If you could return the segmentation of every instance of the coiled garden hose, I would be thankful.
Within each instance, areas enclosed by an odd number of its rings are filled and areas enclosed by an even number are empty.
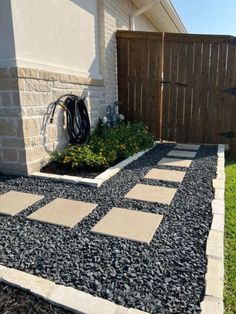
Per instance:
[[[76,95],[66,94],[61,96],[53,103],[52,108],[51,114],[50,123],[53,123],[53,120],[56,108],[58,106],[65,110],[66,116],[67,129],[71,144],[75,145],[76,144],[83,144],[87,142],[89,138],[90,132],[90,122],[88,112],[85,103],[85,98],[82,98]]]

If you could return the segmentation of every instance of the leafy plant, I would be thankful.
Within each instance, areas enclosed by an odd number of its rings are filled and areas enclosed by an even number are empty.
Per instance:
[[[148,131],[147,127],[140,123],[133,123],[131,124],[120,124],[115,128],[110,128],[100,125],[97,127],[91,137],[88,145],[79,146],[73,145],[69,145],[61,152],[56,151],[51,154],[52,159],[64,164],[73,168],[91,168],[101,170],[122,160],[144,149],[151,147],[153,144],[153,137]]]

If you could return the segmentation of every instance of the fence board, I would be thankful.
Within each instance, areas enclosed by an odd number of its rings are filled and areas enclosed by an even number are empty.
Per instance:
[[[215,35],[181,34],[145,32],[117,31],[118,79],[119,99],[122,103],[121,112],[125,114],[127,120],[134,121],[142,121],[147,124],[156,138],[160,139],[160,129],[162,125],[162,139],[172,141],[187,143],[228,143],[228,141],[218,133],[232,131],[236,132],[236,96],[225,92],[229,88],[236,87],[236,46],[232,43],[233,36]],[[163,71],[163,83],[162,80],[162,69]],[[162,50],[163,41],[164,45]]]
[[[118,48],[117,52],[118,56],[118,89],[119,99],[122,103],[120,109],[121,113],[124,113],[127,121],[141,121],[147,124],[156,138],[160,138],[160,97],[161,91],[160,82],[161,78],[162,38],[162,34],[158,33],[132,32],[126,32],[120,31],[117,35]]]

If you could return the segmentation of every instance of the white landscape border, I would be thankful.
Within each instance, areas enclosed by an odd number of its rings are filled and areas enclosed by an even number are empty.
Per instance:
[[[225,208],[224,192],[225,190],[225,145],[219,143],[217,157],[218,157],[217,166],[217,174],[216,179],[213,179],[214,197],[211,208],[212,210],[213,218],[207,241],[206,251],[208,264],[207,265],[207,272],[205,278],[206,285],[204,298],[201,305],[202,314],[223,314],[224,312],[223,294],[224,284],[224,230]]]
[[[146,312],[135,309],[123,307],[112,302],[99,297],[95,297],[89,294],[70,287],[65,286],[56,284],[49,280],[18,270],[0,265],[0,281],[13,286],[17,287],[42,298],[48,302],[61,307],[65,309],[69,310],[75,313],[98,314],[149,314]]]
[[[115,175],[126,166],[132,162],[136,160],[153,148],[153,147],[160,142],[156,141],[152,147],[148,149],[144,150],[129,157],[112,167],[109,168],[97,176],[93,179],[89,178],[85,178],[76,176],[62,175],[52,174],[37,172],[30,174],[30,176],[38,177],[48,179],[52,179],[58,181],[73,183],[75,183],[92,186],[95,187],[99,187],[106,181]]]

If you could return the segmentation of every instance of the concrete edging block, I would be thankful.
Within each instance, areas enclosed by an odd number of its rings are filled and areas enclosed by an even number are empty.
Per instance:
[[[221,299],[216,298],[208,296],[205,296],[203,301],[201,304],[201,313],[204,314],[223,314],[224,312],[224,307],[223,300]]]
[[[220,200],[224,200],[224,189],[222,189],[216,188],[215,191],[214,198]]]
[[[213,187],[216,189],[224,189],[225,187],[225,181],[224,179],[220,179],[216,178],[217,179],[213,179]]]
[[[63,308],[71,310],[75,313],[98,314],[149,314],[146,312],[135,309],[125,307],[114,303],[105,299],[99,297],[95,297],[89,294],[70,287],[67,287],[62,285],[58,285],[51,281],[22,271],[0,265],[0,281],[27,291],[44,299],[50,303],[55,304]]]
[[[21,271],[11,268],[4,267],[6,268],[0,273],[1,279],[0,278],[1,281],[6,283],[23,289],[41,297],[46,298],[54,287],[55,285],[53,282]]]
[[[220,231],[214,230],[210,230],[208,237],[206,249],[206,252],[207,256],[212,257],[219,259],[223,259],[224,257],[224,244],[223,246],[224,238],[224,233]]]
[[[223,200],[214,199],[211,204],[212,208],[212,213],[215,214],[219,214],[224,215],[225,213],[225,201]]]
[[[224,268],[223,259],[217,259],[212,257],[208,257],[208,263],[206,277],[205,276],[206,282],[206,289],[205,293],[206,295],[216,297],[220,299],[223,299],[224,276]]]
[[[211,230],[215,230],[219,231],[224,232],[224,215],[218,214],[214,214],[213,217],[211,228]]]
[[[212,224],[209,233],[207,241],[206,252],[208,261],[207,268],[207,272],[205,276],[206,285],[204,298],[201,304],[201,314],[223,314],[224,312],[223,296],[224,282],[224,223],[225,203],[224,199],[225,179],[225,172],[224,168],[225,162],[225,145],[219,144],[218,147],[217,158],[218,156],[217,167],[217,175],[215,180],[214,178],[212,183],[215,190],[214,197],[211,204],[213,216]]]
[[[89,178],[84,178],[75,176],[63,175],[50,174],[38,172],[35,172],[29,175],[31,176],[54,180],[63,182],[74,183],[92,186],[95,187],[99,187],[106,181],[115,175],[120,171],[126,166],[130,164],[132,162],[136,160],[153,148],[158,142],[155,142],[154,146],[149,149],[139,152],[127,158],[116,165],[109,168],[97,176],[93,179]]]

